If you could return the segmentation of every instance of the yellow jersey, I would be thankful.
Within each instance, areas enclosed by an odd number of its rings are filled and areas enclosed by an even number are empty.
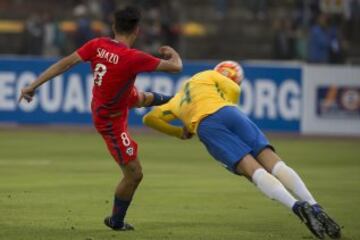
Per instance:
[[[182,133],[182,128],[177,127],[167,124],[169,122],[175,119],[180,119],[190,133],[196,133],[197,127],[201,120],[205,117],[215,112],[225,106],[233,106],[238,105],[240,93],[240,86],[230,79],[213,70],[209,70],[198,73],[184,83],[179,91],[169,102],[154,109],[144,116],[144,124],[171,135],[179,137]]]

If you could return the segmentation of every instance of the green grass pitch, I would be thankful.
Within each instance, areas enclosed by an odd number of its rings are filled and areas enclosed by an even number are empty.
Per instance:
[[[5,240],[22,239],[50,240],[55,239],[103,240],[107,239],[202,240],[239,239],[243,240],[290,239],[313,239],[304,225],[283,206],[266,198],[249,182],[243,178],[230,174],[208,155],[198,140],[184,141],[158,135],[134,135],[140,146],[140,157],[143,164],[144,179],[128,212],[127,220],[136,226],[136,231],[122,233],[109,230],[102,223],[104,217],[110,213],[112,205],[113,189],[120,176],[120,171],[107,152],[100,136],[91,132],[38,132],[1,130],[0,135],[0,238]],[[360,139],[333,139],[273,138],[273,143],[284,160],[299,172],[317,199],[343,227],[343,239],[360,239]]]

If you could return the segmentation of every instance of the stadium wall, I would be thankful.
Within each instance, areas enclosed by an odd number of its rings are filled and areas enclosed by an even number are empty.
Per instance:
[[[297,64],[261,63],[243,63],[246,78],[242,84],[241,109],[249,115],[251,119],[263,129],[268,131],[302,133],[308,134],[315,133],[327,133],[326,129],[319,132],[316,126],[321,125],[326,118],[322,115],[316,115],[319,119],[309,117],[315,110],[309,110],[321,105],[320,103],[328,90],[337,79],[341,82],[353,75],[352,85],[347,85],[339,91],[341,95],[346,87],[351,86],[350,101],[360,96],[360,81],[358,72],[359,68],[347,68],[343,70],[339,66],[339,74],[332,73],[326,75],[328,67],[314,67]],[[17,99],[21,88],[35,79],[37,75],[56,60],[36,58],[0,58],[0,123],[27,124],[91,124],[90,105],[91,98],[92,78],[89,64],[80,64],[65,74],[44,85],[38,92],[37,98],[30,104],[25,103],[17,104]],[[173,75],[159,73],[145,74],[139,75],[136,84],[140,90],[149,90],[169,94],[174,94],[184,80],[195,73],[213,67],[216,62],[206,61],[198,61],[196,62],[186,62],[182,73]],[[129,118],[129,126],[140,126],[142,117],[148,109],[136,109],[131,111]],[[358,127],[359,118],[359,100],[357,110],[350,116]],[[320,88],[310,82],[322,79],[326,83],[324,88]],[[347,117],[341,119],[337,119],[339,126],[348,123]],[[340,127],[335,133],[347,134],[350,132]],[[336,79],[328,82],[328,75]],[[308,96],[311,91],[317,91],[314,95]],[[344,75],[341,71],[350,72]],[[339,107],[339,111],[345,110]],[[360,135],[359,131],[356,135]]]

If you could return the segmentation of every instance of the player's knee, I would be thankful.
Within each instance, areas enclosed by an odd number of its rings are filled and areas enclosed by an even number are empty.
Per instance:
[[[141,165],[138,161],[134,161],[122,167],[122,168],[124,175],[123,180],[126,181],[127,184],[136,186],[141,182],[143,178],[143,174]]]
[[[124,180],[126,184],[135,187],[139,185],[143,178],[143,174],[142,171],[135,171],[130,174],[124,175],[123,182]]]
[[[271,170],[271,174],[276,176],[277,175],[281,172],[288,169],[288,167],[283,161],[279,161],[275,163]]]
[[[137,166],[132,168],[131,170],[132,170],[130,174],[128,174],[128,179],[131,183],[132,184],[137,186],[142,180],[143,178],[143,174],[142,169],[140,165]]]
[[[137,172],[133,175],[133,179],[132,179],[135,185],[136,183],[136,185],[140,184],[140,183],[142,180],[144,176],[142,171],[141,170]]]
[[[236,167],[236,173],[243,175],[249,179],[251,179],[251,178],[253,174],[257,169],[262,168],[260,164],[250,155],[249,154],[242,158]]]
[[[271,173],[275,165],[280,161],[281,161],[280,157],[274,152],[272,148],[268,147],[264,149],[263,149],[260,153],[256,158],[261,165],[270,173]]]

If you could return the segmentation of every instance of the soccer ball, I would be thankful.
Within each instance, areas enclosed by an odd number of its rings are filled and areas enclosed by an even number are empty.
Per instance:
[[[229,60],[225,61],[223,61],[216,65],[214,69],[216,71],[229,78],[238,84],[240,84],[244,77],[243,69],[242,68],[237,62]]]

